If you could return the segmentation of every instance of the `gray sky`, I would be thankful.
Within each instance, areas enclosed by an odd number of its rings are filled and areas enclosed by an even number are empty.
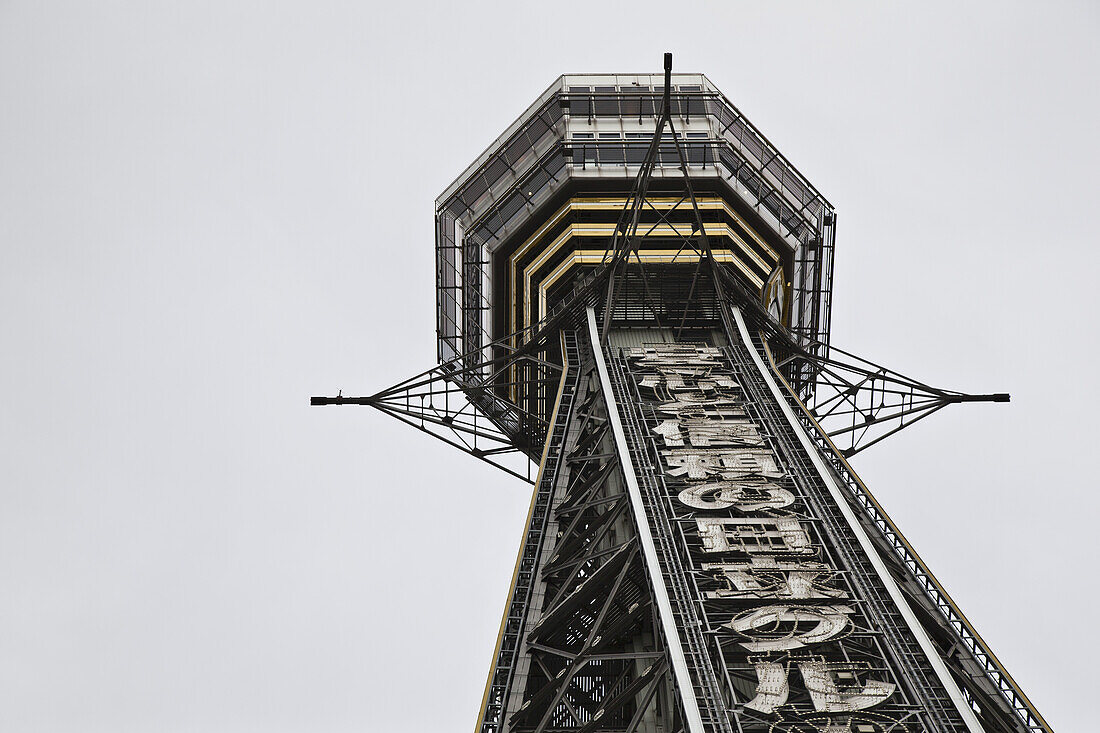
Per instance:
[[[1044,715],[1059,732],[1089,730],[1097,642],[1095,425],[1088,393],[1098,351],[1095,212],[1100,12],[1094,3],[553,3],[538,7],[515,3],[6,2],[0,7],[0,729],[13,732],[468,731],[474,724],[530,493],[525,486],[368,409],[308,408],[310,394],[367,393],[427,367],[434,359],[432,203],[436,195],[562,72],[658,71],[663,50],[674,51],[677,71],[706,73],[839,208],[834,343],[932,383],[972,391],[1011,391],[1013,404],[953,407],[857,458],[856,468]]]

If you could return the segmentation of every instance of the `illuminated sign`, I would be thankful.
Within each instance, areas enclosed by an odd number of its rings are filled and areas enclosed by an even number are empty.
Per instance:
[[[884,704],[895,695],[896,683],[879,678],[891,675],[887,661],[873,652],[858,658],[836,643],[869,626],[859,610],[859,599],[830,557],[791,476],[769,442],[765,426],[752,417],[737,377],[719,348],[698,345],[660,344],[628,349],[625,353],[661,463],[659,469],[682,528],[693,569],[697,573],[712,629],[717,626],[724,658],[740,668],[742,680],[755,675],[755,691],[742,707],[785,723],[789,730],[813,730],[823,723],[829,731],[877,729],[881,723],[844,716]],[[795,701],[791,685],[800,678]]]

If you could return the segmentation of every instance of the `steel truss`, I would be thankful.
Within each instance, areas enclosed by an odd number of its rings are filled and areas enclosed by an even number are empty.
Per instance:
[[[612,263],[608,261],[578,280],[570,293],[559,302],[543,320],[472,351],[460,355],[367,397],[311,396],[311,405],[364,405],[373,407],[531,484],[532,470],[545,443],[552,392],[563,366],[550,360],[550,354],[560,349],[561,330],[576,323],[611,273]],[[527,457],[521,473],[508,458]]]
[[[812,371],[815,375],[814,385],[803,394],[803,404],[844,457],[850,457],[949,405],[967,402],[1009,402],[1010,396],[1004,393],[974,394],[936,388],[834,346],[812,352],[789,345],[784,349],[787,355],[775,361],[778,369],[783,373]]]
[[[568,139],[568,120],[618,120],[640,124],[658,121],[668,84],[661,86],[624,87],[617,93],[582,91],[555,83],[509,132],[436,201],[437,334],[441,361],[487,341],[485,313],[493,308],[484,284],[492,280],[485,249],[496,249],[541,207],[582,171],[593,166],[623,180],[643,159],[648,140]],[[729,100],[706,82],[702,88],[684,87],[682,78],[672,88],[671,117],[690,123],[706,118],[713,132],[703,140],[690,133],[682,140],[695,171],[710,169],[709,177],[719,181],[770,222],[783,239],[805,244],[794,263],[791,330],[799,336],[828,340],[835,218],[831,204]],[[658,151],[661,166],[676,167],[679,155],[671,144]]]
[[[369,397],[312,397],[311,405],[369,405],[529,483],[546,435],[550,394],[560,366],[549,360],[562,325],[576,322],[580,311],[602,295],[604,302],[601,335],[604,343],[627,290],[642,285],[634,297],[650,315],[653,325],[668,327],[680,338],[699,299],[714,289],[719,300],[748,309],[753,320],[764,328],[783,355],[777,363],[808,409],[848,458],[948,405],[964,402],[1009,401],[1006,394],[976,395],[934,388],[828,344],[803,338],[796,342],[732,273],[714,260],[689,171],[689,160],[672,122],[671,83],[671,54],[665,54],[665,87],[659,119],[603,261],[576,281],[573,290],[560,299],[542,321],[455,357]],[[670,224],[674,212],[690,210],[691,233],[678,235],[679,253],[692,253],[695,267],[678,313],[654,294],[655,288],[640,255],[640,243],[662,224]],[[684,185],[679,199],[671,208],[660,210],[647,198],[654,168],[674,151]],[[657,220],[639,230],[643,210],[657,213]],[[700,279],[710,277],[712,283],[704,288]],[[832,351],[846,356],[845,360],[832,358]],[[662,179],[663,195],[671,178]]]
[[[1032,733],[1049,733],[1051,728],[936,578],[865,485],[823,428],[805,406],[798,394],[787,381],[762,333],[757,333],[756,346],[766,358],[771,368],[785,388],[796,413],[849,494],[851,502],[857,507],[872,536],[883,545],[882,556],[892,562],[898,577],[907,579],[903,588],[912,603],[926,611],[925,618],[931,621],[944,656],[963,672],[957,676],[965,695],[1005,730],[1015,730],[1019,724]]]
[[[501,374],[516,374],[518,366],[536,372],[533,379],[524,379],[523,386],[547,387],[557,381],[553,375],[561,370],[560,366],[527,354],[522,354],[502,361],[498,367],[483,378],[483,366],[460,368],[456,360],[432,368],[368,397],[311,397],[311,405],[364,405],[372,407],[529,483],[533,483],[531,469],[535,451],[545,439],[547,422],[543,416],[529,412],[501,398],[498,393],[499,389],[515,386],[515,382],[500,381]],[[517,465],[526,468],[524,474],[517,471]]]
[[[743,309],[748,320],[762,333],[763,342],[772,354],[777,369],[808,411],[845,457],[850,457],[949,405],[973,402],[1010,402],[1010,395],[1005,393],[973,394],[934,387],[831,344],[813,340],[795,341],[739,282],[719,266],[714,268],[716,279],[727,294],[719,297],[729,306]]]
[[[972,394],[933,387],[832,345],[810,340],[799,344],[778,325],[759,302],[734,276],[714,261],[707,238],[705,224],[696,203],[685,156],[677,142],[685,188],[685,192],[675,207],[690,201],[693,217],[691,236],[681,236],[680,251],[690,250],[699,257],[685,301],[682,318],[673,325],[678,340],[682,335],[703,272],[710,274],[719,299],[751,309],[757,321],[766,324],[774,341],[786,355],[777,366],[794,381],[804,385],[805,406],[847,458],[854,455],[947,406],[967,402],[1009,402],[1008,393]],[[631,253],[635,256],[646,302],[652,301],[652,288],[639,256],[639,242],[647,233],[638,234],[638,216],[644,205],[651,165],[643,164],[620,221],[613,244],[615,265],[610,271],[602,331],[605,344],[615,312],[616,276],[620,271],[625,275]],[[667,114],[667,109],[655,134],[647,161],[653,157]],[[661,316],[662,307],[650,306],[656,326],[668,325]]]
[[[606,263],[577,281],[572,291],[557,304],[543,320],[472,351],[464,353],[368,397],[311,396],[311,405],[369,405],[531,484],[532,470],[545,443],[550,411],[550,398],[563,366],[549,359],[549,354],[561,349],[559,342],[564,329],[576,324],[610,273],[611,263]],[[506,461],[507,457],[525,456],[527,461],[522,474]]]
[[[618,733],[659,730],[673,733],[685,728],[639,547],[618,457],[612,443],[606,405],[588,347],[579,359],[572,332],[566,336],[569,364],[554,419],[555,442],[549,447],[532,510],[531,520],[487,689],[479,730],[483,733],[578,731],[614,731]]]
[[[812,715],[809,682],[794,691],[788,710],[804,717],[788,721],[755,712],[748,702],[764,689],[763,679],[724,627],[738,607],[717,593],[719,578],[705,568],[695,514],[672,500],[695,485],[664,470],[655,432],[666,422],[654,400],[642,397],[629,360],[612,352],[612,335],[631,297],[647,325],[663,329],[681,343],[693,303],[719,304],[712,327],[725,369],[744,393],[743,408],[783,467],[777,486],[791,496],[791,505],[767,515],[800,521],[812,546],[836,572],[835,589],[850,603],[851,630],[819,647],[898,687],[882,718],[861,718],[871,730],[963,731],[969,703],[988,731],[1050,731],[1046,724],[856,476],[846,459],[952,403],[1008,400],[1008,395],[975,395],[938,389],[822,342],[789,335],[735,276],[714,260],[669,109],[670,60],[667,56],[662,115],[602,263],[577,278],[541,322],[447,361],[369,397],[314,397],[311,404],[367,404],[529,482],[530,461],[543,454],[529,521],[482,708],[480,733],[640,732],[719,731],[833,730]],[[681,252],[693,252],[694,269],[682,295],[657,297],[639,253],[641,241],[654,230],[642,227],[652,171],[675,143],[685,192],[674,208],[691,211],[691,232],[681,237]],[[754,351],[768,359],[847,494],[843,497],[793,417],[788,424]],[[738,336],[726,306],[743,308],[757,331],[758,342]],[[579,339],[584,312],[602,303],[602,327]],[[659,222],[670,223],[670,211],[658,212]],[[509,463],[526,461],[526,475]],[[669,622],[677,629],[676,639],[666,635]],[[749,512],[733,509],[733,522]]]
[[[672,132],[686,191],[672,210],[689,201],[694,219],[691,237],[682,237],[681,251],[691,249],[697,256],[696,267],[680,323],[682,330],[704,260],[710,258],[710,250],[689,175],[687,159],[680,142],[676,139],[670,113],[671,54],[665,54],[665,90],[661,117],[634,185],[620,218],[611,247],[601,264],[577,280],[572,291],[562,298],[542,321],[451,359],[369,397],[312,397],[311,405],[369,405],[531,484],[533,461],[537,460],[546,435],[550,386],[557,380],[551,373],[562,368],[546,359],[560,328],[576,318],[606,284],[606,314],[611,318],[617,282],[625,278],[631,253],[641,267],[636,243],[659,225],[655,224],[639,236],[638,228],[641,211],[647,207],[658,213],[659,223],[667,221],[671,211],[659,211],[645,197],[649,179],[665,141],[661,137],[666,124]],[[523,474],[505,460],[518,454],[528,457]],[[643,267],[639,271],[649,295],[649,282]],[[656,304],[646,295],[656,317],[660,317]],[[519,398],[506,400],[508,393]]]
[[[680,245],[671,263],[688,251],[694,254],[695,267],[680,320],[673,323],[677,339],[682,334],[703,267],[713,267],[713,257],[689,172],[689,160],[677,135],[672,117],[671,92],[672,54],[666,53],[664,57],[665,82],[660,115],[648,148],[615,230],[611,246],[603,260],[610,263],[601,334],[602,340],[606,343],[611,324],[616,315],[615,305],[619,281],[625,277],[633,254],[643,289],[643,299],[657,325],[666,325],[668,321],[664,306],[653,298],[653,290],[640,255],[639,243],[663,224],[678,232],[674,240]],[[675,150],[684,188],[678,201],[663,211],[658,209],[647,196],[652,175],[664,152],[670,148]],[[689,206],[691,213],[691,232],[685,236],[672,222],[673,214]],[[639,234],[640,219],[644,210],[652,211],[658,218]],[[665,178],[661,182],[666,185],[673,179]],[[670,135],[663,135],[667,126]]]

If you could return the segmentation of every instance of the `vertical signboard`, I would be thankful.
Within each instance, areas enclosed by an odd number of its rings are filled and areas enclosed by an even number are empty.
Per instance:
[[[617,360],[623,394],[633,394],[633,404],[621,406],[637,416],[646,460],[652,463],[669,527],[690,576],[715,673],[724,681],[729,707],[743,731],[885,731],[968,730],[943,687],[936,691],[943,705],[929,713],[927,679],[919,674],[928,664],[910,631],[895,623],[889,635],[865,589],[874,584],[838,550],[845,539],[832,532],[802,466],[785,452],[775,424],[770,424],[728,351],[708,344],[667,343],[622,349]]]

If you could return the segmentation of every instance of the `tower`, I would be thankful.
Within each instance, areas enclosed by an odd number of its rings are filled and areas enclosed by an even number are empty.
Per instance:
[[[368,404],[533,484],[532,503],[477,723],[479,733],[572,731],[721,732],[1046,731],[1050,729],[850,467],[848,458],[951,403],[1009,399],[938,389],[841,350],[830,342],[830,301],[836,216],[832,206],[703,75],[672,73],[668,54],[663,75],[572,75],[560,77],[436,201],[437,366],[370,397],[314,397],[313,404]]]

